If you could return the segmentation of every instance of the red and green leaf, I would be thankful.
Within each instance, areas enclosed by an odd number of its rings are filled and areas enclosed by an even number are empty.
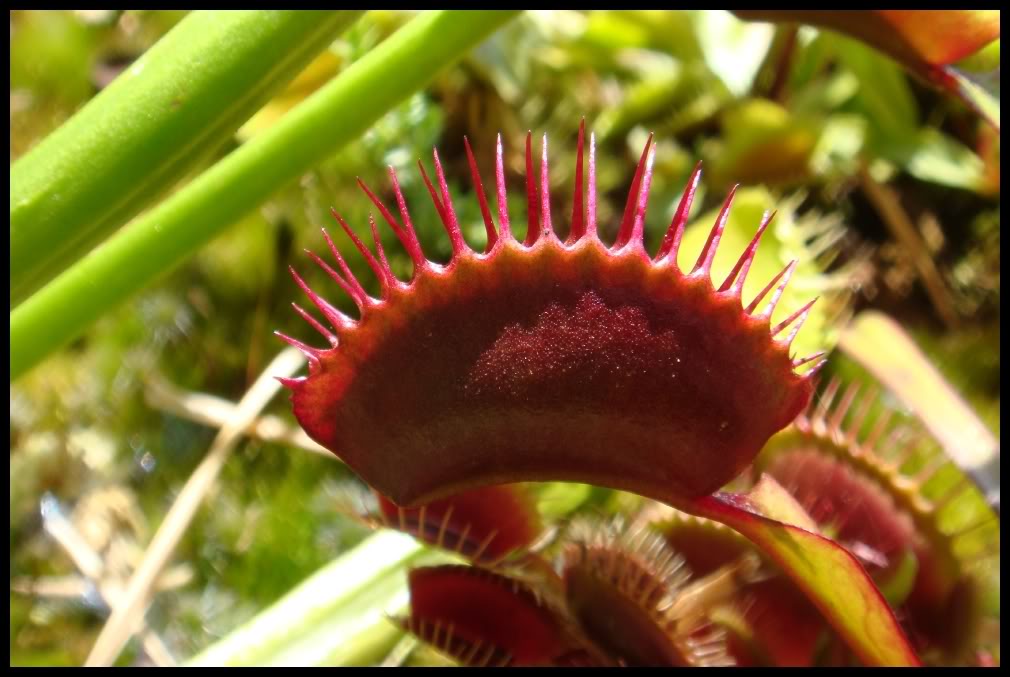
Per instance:
[[[770,477],[765,476],[748,494],[720,493],[677,506],[686,511],[726,524],[748,538],[779,565],[807,595],[862,661],[870,665],[899,666],[916,666],[920,662],[889,606],[865,570],[855,557],[841,546],[819,534],[813,522],[791,496]]]
[[[734,14],[745,20],[779,22],[804,23],[844,33],[860,40],[895,59],[916,75],[958,96],[998,128],[999,124],[999,100],[951,64],[974,54],[1000,37],[1000,11],[994,10],[735,10]]]

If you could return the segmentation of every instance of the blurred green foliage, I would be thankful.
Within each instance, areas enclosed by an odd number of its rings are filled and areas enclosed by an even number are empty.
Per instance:
[[[319,343],[289,307],[305,300],[284,269],[293,264],[317,290],[334,287],[301,253],[325,248],[319,227],[328,228],[367,288],[377,283],[328,214],[332,205],[361,233],[372,206],[354,184],[359,176],[390,203],[385,166],[396,168],[423,246],[432,259],[446,261],[451,251],[415,165],[419,157],[430,168],[432,146],[438,145],[464,235],[475,248],[484,246],[484,229],[463,152],[462,136],[470,137],[485,182],[492,178],[494,135],[500,131],[505,142],[514,230],[526,222],[521,182],[522,139],[528,128],[551,139],[553,216],[564,236],[571,203],[576,131],[581,116],[598,135],[600,226],[604,239],[613,238],[646,133],[654,130],[658,145],[647,229],[647,243],[658,247],[694,163],[703,158],[706,168],[685,250],[696,251],[730,184],[744,183],[715,267],[726,271],[750,239],[764,209],[780,210],[753,270],[744,300],[793,257],[806,261],[779,312],[790,312],[813,294],[824,296],[800,337],[799,355],[828,344],[849,314],[869,305],[892,314],[908,327],[998,436],[999,428],[999,141],[964,104],[918,84],[893,62],[854,40],[812,29],[745,23],[722,11],[529,11],[364,134],[219,237],[170,277],[103,319],[90,332],[11,387],[11,580],[76,574],[73,564],[41,529],[40,500],[49,492],[70,512],[90,494],[108,486],[128,487],[147,523],[156,526],[212,439],[214,431],[147,406],[144,387],[156,374],[181,387],[237,400],[277,350],[273,329]],[[147,617],[179,659],[191,656],[256,613],[361,538],[365,530],[335,513],[335,487],[349,475],[338,462],[278,445],[250,442],[232,459],[175,558],[190,565],[194,578],[185,587],[160,594]],[[180,12],[17,11],[11,13],[11,161],[47,134],[180,19]],[[80,664],[101,625],[103,614],[86,600],[24,595],[11,591],[11,664]],[[860,188],[860,171],[896,188],[943,280],[959,326],[945,327],[904,251]],[[412,13],[375,10],[344,35],[314,67],[334,74],[406,22]],[[600,509],[613,496],[587,487],[546,487],[543,504],[560,515],[579,505]],[[241,136],[256,135],[311,87],[279,96]],[[387,228],[381,233],[395,273],[406,278],[412,265]],[[352,315],[353,304],[334,290],[329,297]],[[288,418],[285,402],[276,401],[272,410]]]

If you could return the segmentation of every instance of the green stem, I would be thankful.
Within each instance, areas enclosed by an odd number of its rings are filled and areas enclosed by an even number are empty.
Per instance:
[[[382,531],[368,538],[356,547],[316,573],[272,606],[187,662],[188,666],[367,665],[379,662],[402,634],[397,627],[388,621],[386,613],[400,613],[407,603],[406,572],[408,567],[452,560],[446,556],[427,550],[411,538],[394,531]]]
[[[435,75],[519,12],[513,11],[427,11],[417,17],[288,114],[279,123],[229,155],[162,204],[139,219],[15,309],[10,316],[10,377],[12,381],[84,330],[101,315],[178,264],[207,241],[344,144],[360,135],[385,112],[430,81]]]
[[[13,165],[10,172],[10,294],[12,307],[58,275],[182,178],[230,138],[234,131],[363,12],[357,11],[204,11],[192,12],[83,109]]]

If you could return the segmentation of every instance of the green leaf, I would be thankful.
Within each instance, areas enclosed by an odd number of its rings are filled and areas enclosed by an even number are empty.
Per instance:
[[[842,350],[865,368],[900,399],[923,422],[942,445],[947,455],[973,480],[983,493],[998,505],[1000,486],[999,461],[999,442],[899,325],[891,318],[878,312],[869,311],[860,314],[842,334],[840,344]]]
[[[998,131],[1000,127],[999,68],[995,69],[990,77],[994,76],[995,83],[987,87],[977,81],[978,77],[973,78],[953,67],[949,67],[944,70],[944,76],[949,79],[950,87],[955,89],[962,98],[991,124]]]
[[[593,486],[584,484],[563,482],[548,482],[542,484],[537,491],[537,512],[545,521],[567,518],[578,508],[590,500],[593,492]]]
[[[643,119],[649,119],[670,109],[682,93],[684,79],[681,66],[674,66],[661,76],[648,79],[629,87],[620,105],[605,110],[596,125],[597,131],[601,141],[626,133],[630,128]]]
[[[188,666],[299,666],[370,665],[382,659],[402,633],[388,621],[386,614],[399,612],[407,603],[406,570],[411,566],[451,561],[447,556],[427,551],[412,538],[394,531],[383,531],[372,536],[316,573],[276,603],[230,634],[188,661]]]
[[[360,15],[360,11],[193,11],[77,114],[10,167],[10,300],[15,306],[76,261],[197,166],[231,137],[238,127]]]
[[[745,184],[788,184],[800,182],[809,177],[811,156],[817,144],[821,126],[819,120],[794,115],[777,103],[764,99],[753,98],[742,101],[722,115],[722,125],[724,132],[724,144],[711,160],[713,182],[719,185],[738,182]]]
[[[893,162],[918,179],[941,185],[975,191],[982,190],[985,168],[982,159],[970,149],[948,136],[934,129],[922,128],[910,139],[893,143],[883,143],[879,149],[881,156]]]
[[[272,193],[369,128],[381,116],[515,15],[515,11],[428,11],[418,16],[267,130],[239,148],[16,308],[10,315],[10,379],[14,379],[81,332],[108,310],[174,267],[218,233],[270,197]]]
[[[865,664],[882,666],[916,666],[919,661],[886,601],[856,558],[841,546],[820,535],[810,518],[787,492],[769,476],[764,476],[751,492],[744,494],[719,493],[678,507],[688,512],[726,524],[749,539],[778,564],[806,594]]]
[[[80,57],[94,49],[95,34],[89,27],[70,12],[62,12],[41,10],[23,11],[11,15],[10,64],[10,90],[29,90],[36,96],[52,97],[72,110],[78,107],[93,94],[90,59]]]
[[[722,10],[703,10],[693,12],[692,17],[698,39],[707,65],[722,81],[734,96],[742,97],[750,90],[773,39],[774,30],[770,27],[740,21],[729,12]]]
[[[918,108],[913,94],[906,77],[894,63],[857,41],[838,35],[822,35],[818,40],[823,40],[841,64],[856,76],[859,86],[854,102],[865,114],[876,137],[890,140],[910,138],[919,127]]]
[[[855,173],[858,169],[866,135],[867,122],[862,116],[840,113],[829,116],[824,122],[820,136],[810,159],[811,169],[819,175],[824,176],[836,175],[842,177]]]

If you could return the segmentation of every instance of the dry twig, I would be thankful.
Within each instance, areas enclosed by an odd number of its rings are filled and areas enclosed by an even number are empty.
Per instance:
[[[242,398],[233,417],[220,430],[204,459],[186,482],[144,554],[140,564],[133,574],[119,603],[114,605],[112,613],[102,630],[86,662],[88,666],[111,665],[143,617],[153,587],[158,577],[195,515],[203,499],[214,484],[224,463],[242,434],[281,387],[275,377],[292,375],[305,364],[303,356],[293,349],[285,349],[273,360]]]

